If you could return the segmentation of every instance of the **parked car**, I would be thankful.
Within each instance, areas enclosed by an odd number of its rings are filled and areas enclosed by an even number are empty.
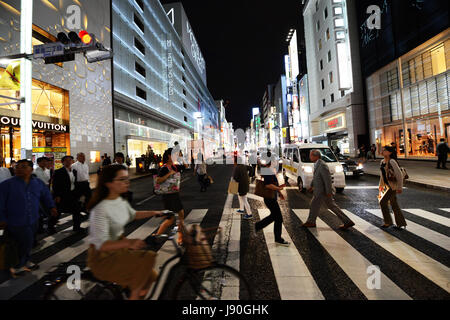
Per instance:
[[[347,156],[344,156],[340,154],[338,155],[337,156],[339,161],[343,167],[344,173],[346,177],[349,176],[359,177],[363,175],[364,175],[363,166],[363,164],[356,161]]]
[[[322,155],[322,160],[326,162],[330,170],[333,184],[339,194],[343,191],[346,185],[344,171],[343,167],[340,163],[335,155],[329,147],[321,144],[305,144],[295,145],[284,145],[282,157],[283,163],[283,175],[286,182],[287,182],[289,178],[297,182],[298,187],[301,192],[305,192],[310,186],[313,178],[314,166],[309,157],[311,151],[316,149],[320,151]]]

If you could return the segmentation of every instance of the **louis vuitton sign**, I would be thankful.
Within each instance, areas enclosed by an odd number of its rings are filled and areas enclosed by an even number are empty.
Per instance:
[[[33,119],[32,124],[33,129],[42,130],[52,131],[65,132],[69,132],[69,127],[68,125],[52,123],[40,121],[34,121]],[[6,116],[0,116],[0,124],[6,126],[20,127],[20,119],[18,118]]]

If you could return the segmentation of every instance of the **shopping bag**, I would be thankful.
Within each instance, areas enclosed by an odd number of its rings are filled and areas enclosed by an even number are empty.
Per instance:
[[[386,184],[385,186],[384,186],[380,189],[379,190],[378,199],[379,203],[380,203],[390,189]]]
[[[266,188],[263,181],[258,179],[256,180],[255,195],[265,198],[270,199],[274,199],[275,197],[275,191]]]
[[[229,194],[238,194],[239,183],[237,182],[233,179],[232,179],[229,184],[228,191]]]

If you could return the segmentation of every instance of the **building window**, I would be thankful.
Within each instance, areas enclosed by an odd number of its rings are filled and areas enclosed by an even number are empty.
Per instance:
[[[324,83],[324,79],[322,79],[321,82],[321,88],[323,91],[325,87]]]
[[[331,72],[329,72],[329,80],[330,84],[333,83],[333,73]]]
[[[322,104],[324,108],[326,105],[326,100],[324,99],[322,99]]]
[[[320,21],[318,20],[316,24],[316,27],[317,31],[320,31]]]
[[[329,40],[330,38],[330,32],[329,28],[327,28],[326,33],[326,39]]]
[[[182,81],[185,82],[186,82],[186,79],[184,75],[182,75]]]
[[[335,100],[334,99],[334,94],[331,94],[330,99],[331,97],[331,102],[332,104]]]
[[[183,70],[185,70],[185,66],[184,62],[182,62],[182,66]]]
[[[135,62],[135,71],[137,72],[145,78],[146,76],[146,69],[143,67],[137,62]]]
[[[137,49],[144,55],[145,55],[145,48],[143,44],[136,38],[134,38],[134,45],[136,48]]]
[[[321,39],[319,39],[318,44],[318,50],[321,50],[322,48],[322,43]]]
[[[139,6],[142,11],[144,11],[144,7],[143,0],[135,0],[136,4]]]
[[[186,96],[187,94],[186,89],[183,88],[183,95]]]
[[[344,27],[344,19],[340,18],[334,20],[334,25],[336,28],[343,27]]]
[[[136,86],[136,96],[144,100],[147,100],[147,95],[146,91]]]
[[[328,11],[327,6],[324,11],[324,19],[327,19],[328,15]]]
[[[319,9],[319,5],[317,0],[315,3],[316,13]]]
[[[343,14],[343,10],[342,7],[334,7],[334,15],[336,16],[341,15]]]
[[[323,60],[320,60],[320,70],[323,70]]]
[[[328,62],[331,62],[331,51],[328,51]]]
[[[345,90],[341,90],[341,97],[344,97],[345,95]]]
[[[186,102],[183,102],[183,106],[186,110],[187,109],[187,105]]]
[[[188,118],[185,116],[184,117],[184,121],[187,122],[188,122]]]
[[[444,72],[447,70],[446,61],[446,57],[444,48],[443,44],[438,47],[432,50],[431,51],[432,71],[435,76]]]
[[[339,3],[343,2],[341,1],[343,0],[333,0],[333,2],[334,4]]]
[[[181,49],[181,53],[183,57],[185,57],[185,53],[183,49]]]
[[[345,39],[345,31],[336,31],[336,40],[340,40]]]
[[[145,30],[145,29],[144,25],[142,21],[140,19],[136,14],[137,13],[133,13],[134,18],[134,22],[137,27],[142,31],[143,34]]]

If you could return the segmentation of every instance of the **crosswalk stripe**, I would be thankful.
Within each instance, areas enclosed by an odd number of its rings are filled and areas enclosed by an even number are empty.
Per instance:
[[[443,225],[449,227],[450,227],[450,219],[440,215],[421,209],[402,209],[413,214],[424,218]]]
[[[274,240],[273,228],[270,226],[263,229],[269,253],[276,279],[280,295],[282,300],[325,300],[309,270],[290,237],[283,225],[282,227],[282,234],[286,241],[291,242],[291,246],[287,247],[279,246],[275,244]],[[270,210],[266,209],[257,209],[261,220],[270,215]]]
[[[343,209],[343,210],[355,223],[354,228],[387,251],[389,252],[408,265],[448,292],[450,292],[450,269],[442,264],[438,262],[386,232],[382,230],[347,210]]]
[[[407,219],[405,219],[407,223],[407,230],[426,240],[431,242],[438,246],[450,251],[450,237],[444,235],[435,231],[413,222]],[[374,215],[382,218],[383,217],[381,209],[366,209],[366,211]]]
[[[450,213],[450,208],[440,208],[440,210],[445,211]]]
[[[154,269],[158,272],[160,272],[160,269],[165,262],[174,255],[175,255],[176,251],[173,245],[172,241],[166,241],[157,253],[158,253],[155,264]],[[185,219],[184,223],[186,227],[193,224],[200,224],[208,211],[208,209],[193,209]],[[158,287],[156,290],[152,300],[157,300],[160,294],[169,273],[168,271],[179,261],[176,259],[170,263],[166,267],[165,272],[161,276]],[[175,240],[177,240],[177,236],[175,236]],[[153,290],[153,285],[151,290]]]
[[[66,228],[51,236],[49,236],[39,241],[39,246],[35,248],[32,250],[32,254],[34,254],[51,246],[61,241],[71,235],[71,232],[72,226],[70,226]],[[86,221],[81,224],[81,228],[85,228],[89,226],[89,223],[90,222]]]
[[[368,274],[367,273],[367,267],[374,265],[362,255],[338,234],[319,218],[316,221],[317,228],[311,228],[310,231],[325,249],[354,283],[369,300],[412,300],[409,296],[393,282],[383,273],[381,273],[381,289],[377,290],[369,289],[367,285]],[[305,223],[309,214],[309,209],[293,209],[293,212]]]

